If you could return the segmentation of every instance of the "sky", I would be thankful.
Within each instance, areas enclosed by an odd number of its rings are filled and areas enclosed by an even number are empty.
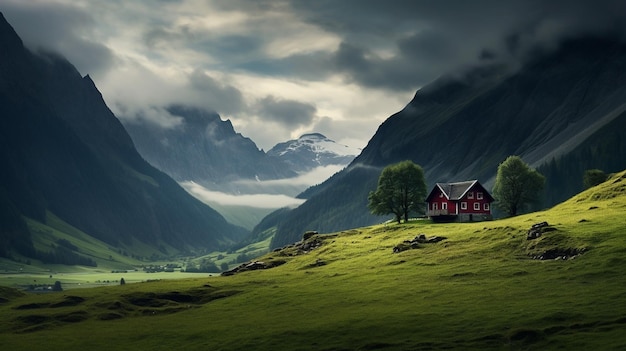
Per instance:
[[[563,38],[585,32],[598,32],[615,25],[623,27],[626,4],[624,0],[428,0],[60,0],[0,0],[0,9],[30,49],[58,52],[73,63],[81,74],[91,76],[108,105],[118,118],[141,123],[153,123],[165,128],[175,128],[183,122],[166,111],[168,104],[186,104],[217,112],[225,120],[229,118],[237,131],[255,142],[259,148],[267,150],[277,143],[311,132],[319,132],[342,144],[363,148],[383,121],[406,105],[418,89],[442,75],[476,65],[501,60],[514,63],[521,60],[538,45],[549,47]]]

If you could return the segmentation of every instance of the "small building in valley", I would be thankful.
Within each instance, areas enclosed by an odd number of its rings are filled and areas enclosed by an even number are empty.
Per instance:
[[[470,181],[448,183],[436,183],[432,190],[426,199],[427,209],[426,213],[433,221],[455,221],[462,222],[483,221],[492,219],[491,208],[491,203],[495,200],[484,187],[475,179]]]

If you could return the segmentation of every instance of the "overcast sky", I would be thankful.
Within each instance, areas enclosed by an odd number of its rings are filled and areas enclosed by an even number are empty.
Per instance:
[[[169,115],[163,108],[172,103],[183,103],[216,111],[224,119],[230,119],[238,132],[252,139],[258,147],[267,150],[275,144],[308,132],[320,132],[341,143],[363,148],[383,121],[408,103],[417,89],[444,73],[487,60],[520,58],[526,48],[538,43],[547,46],[566,36],[604,30],[609,26],[622,26],[621,18],[626,14],[626,1],[620,0],[475,0],[300,0],[0,0],[0,10],[29,47],[55,51],[67,57],[81,73],[92,77],[111,109],[120,118],[147,120],[167,128],[175,128],[182,121]]]

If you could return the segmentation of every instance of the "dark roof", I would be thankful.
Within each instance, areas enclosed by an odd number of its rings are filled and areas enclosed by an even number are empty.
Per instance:
[[[461,199],[466,192],[478,181],[476,179],[471,181],[458,182],[450,183],[437,183],[436,186],[438,186],[447,198],[451,200],[457,200]]]
[[[492,197],[486,189],[476,180],[471,180],[469,181],[458,182],[444,183],[437,183],[429,195],[426,200],[429,201],[433,195],[435,189],[439,188],[444,195],[450,200],[459,200],[464,197],[466,193],[476,185],[478,185],[484,192],[487,199],[493,201]]]

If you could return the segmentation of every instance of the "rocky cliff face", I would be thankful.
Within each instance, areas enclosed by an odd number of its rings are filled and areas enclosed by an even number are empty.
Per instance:
[[[245,235],[245,231],[229,224],[216,212],[189,195],[173,180],[147,163],[136,151],[130,138],[121,124],[108,108],[91,79],[80,75],[72,65],[64,59],[50,54],[34,54],[24,48],[20,39],[4,18],[0,15],[0,43],[3,48],[0,54],[0,161],[3,171],[0,176],[0,215],[19,221],[22,215],[45,222],[47,212],[51,212],[73,226],[112,245],[138,240],[156,246],[163,242],[181,249],[201,248],[216,248]],[[5,248],[15,247],[11,239],[28,237],[27,229],[16,234],[24,226],[16,225],[11,229],[0,225],[0,237]]]
[[[278,246],[298,240],[300,234],[306,230],[326,232],[367,225],[384,220],[369,214],[366,205],[368,192],[374,189],[382,167],[408,158],[422,166],[428,183],[478,179],[490,189],[498,166],[508,155],[519,155],[527,162],[538,168],[552,163],[546,193],[560,191],[559,198],[568,197],[582,189],[582,170],[597,167],[608,172],[626,168],[624,128],[626,117],[626,45],[616,38],[583,38],[565,42],[554,52],[536,57],[514,72],[495,66],[473,69],[464,76],[444,77],[417,92],[413,100],[402,110],[385,121],[362,152],[349,167],[320,186],[307,192],[308,201],[290,213],[280,225],[273,246]],[[562,183],[579,185],[557,190],[549,185]]]
[[[293,177],[297,174],[280,160],[268,157],[263,151],[258,149],[254,142],[235,131],[230,121],[222,121],[218,114],[186,106],[170,106],[167,112],[183,119],[181,124],[171,128],[165,128],[144,122],[124,121],[125,125],[141,155],[152,164],[178,181],[191,180],[207,187],[223,189],[224,184],[240,179],[259,179],[263,180]]]

